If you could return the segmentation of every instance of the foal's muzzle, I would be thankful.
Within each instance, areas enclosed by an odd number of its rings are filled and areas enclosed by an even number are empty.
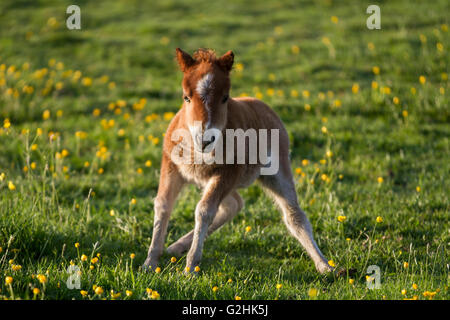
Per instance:
[[[207,140],[204,138],[202,142],[202,150],[203,152],[208,151],[206,150],[209,145],[213,145],[214,142],[216,138],[217,137],[213,136],[208,140]]]

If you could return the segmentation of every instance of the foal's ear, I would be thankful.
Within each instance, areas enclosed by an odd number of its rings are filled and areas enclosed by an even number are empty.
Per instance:
[[[196,61],[187,53],[180,49],[181,48],[176,48],[176,55],[178,63],[180,67],[181,71],[185,72],[189,68],[194,65]]]
[[[219,65],[226,71],[231,71],[234,60],[234,53],[230,50],[221,57],[218,60]]]

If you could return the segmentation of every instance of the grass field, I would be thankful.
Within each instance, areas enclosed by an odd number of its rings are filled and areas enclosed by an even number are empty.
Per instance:
[[[211,1],[77,1],[81,9],[82,30],[68,30],[65,25],[66,9],[73,1],[35,1],[1,0],[0,13],[0,298],[15,299],[270,299],[449,299],[449,135],[449,62],[448,1],[381,1],[381,30],[367,30],[367,1],[276,1],[236,0],[223,3]],[[280,115],[290,133],[292,162],[300,204],[311,221],[319,248],[339,268],[357,268],[353,277],[320,276],[296,240],[288,234],[277,209],[256,185],[240,192],[247,204],[234,220],[207,239],[198,277],[183,276],[184,256],[171,263],[171,256],[162,256],[160,273],[145,273],[140,269],[150,243],[153,224],[153,201],[158,185],[162,136],[170,120],[182,104],[181,75],[174,59],[176,46],[192,53],[198,47],[214,48],[220,55],[231,49],[236,54],[232,78],[232,96],[250,95],[262,99]],[[167,245],[194,228],[194,208],[200,191],[190,186],[180,197],[169,225]],[[381,289],[367,289],[366,269],[371,265],[380,266]],[[66,284],[70,264],[80,267],[81,289],[69,289]]]

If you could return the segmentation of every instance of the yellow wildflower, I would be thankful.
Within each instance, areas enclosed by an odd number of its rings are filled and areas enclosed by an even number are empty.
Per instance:
[[[315,288],[310,288],[308,292],[308,296],[311,298],[313,298],[317,297],[318,293],[318,290]]]
[[[104,291],[103,288],[98,286],[99,287],[94,288],[96,289],[94,290],[97,295],[102,295]]]

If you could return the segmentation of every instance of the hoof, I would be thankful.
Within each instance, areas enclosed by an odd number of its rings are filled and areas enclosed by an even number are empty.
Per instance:
[[[353,268],[348,269],[342,268],[336,272],[336,276],[339,277],[343,277],[347,276],[350,277],[354,276],[357,272],[357,270]]]
[[[173,244],[167,248],[166,252],[170,255],[172,256],[179,257],[183,256],[183,255],[187,250],[183,247],[180,245],[176,243]]]
[[[157,266],[156,263],[151,260],[152,259],[147,258],[142,266],[142,270],[146,272],[149,272],[156,269]]]
[[[329,274],[334,272],[334,268],[331,267],[327,262],[326,264],[320,265],[321,266],[316,266],[316,268],[320,274]]]

